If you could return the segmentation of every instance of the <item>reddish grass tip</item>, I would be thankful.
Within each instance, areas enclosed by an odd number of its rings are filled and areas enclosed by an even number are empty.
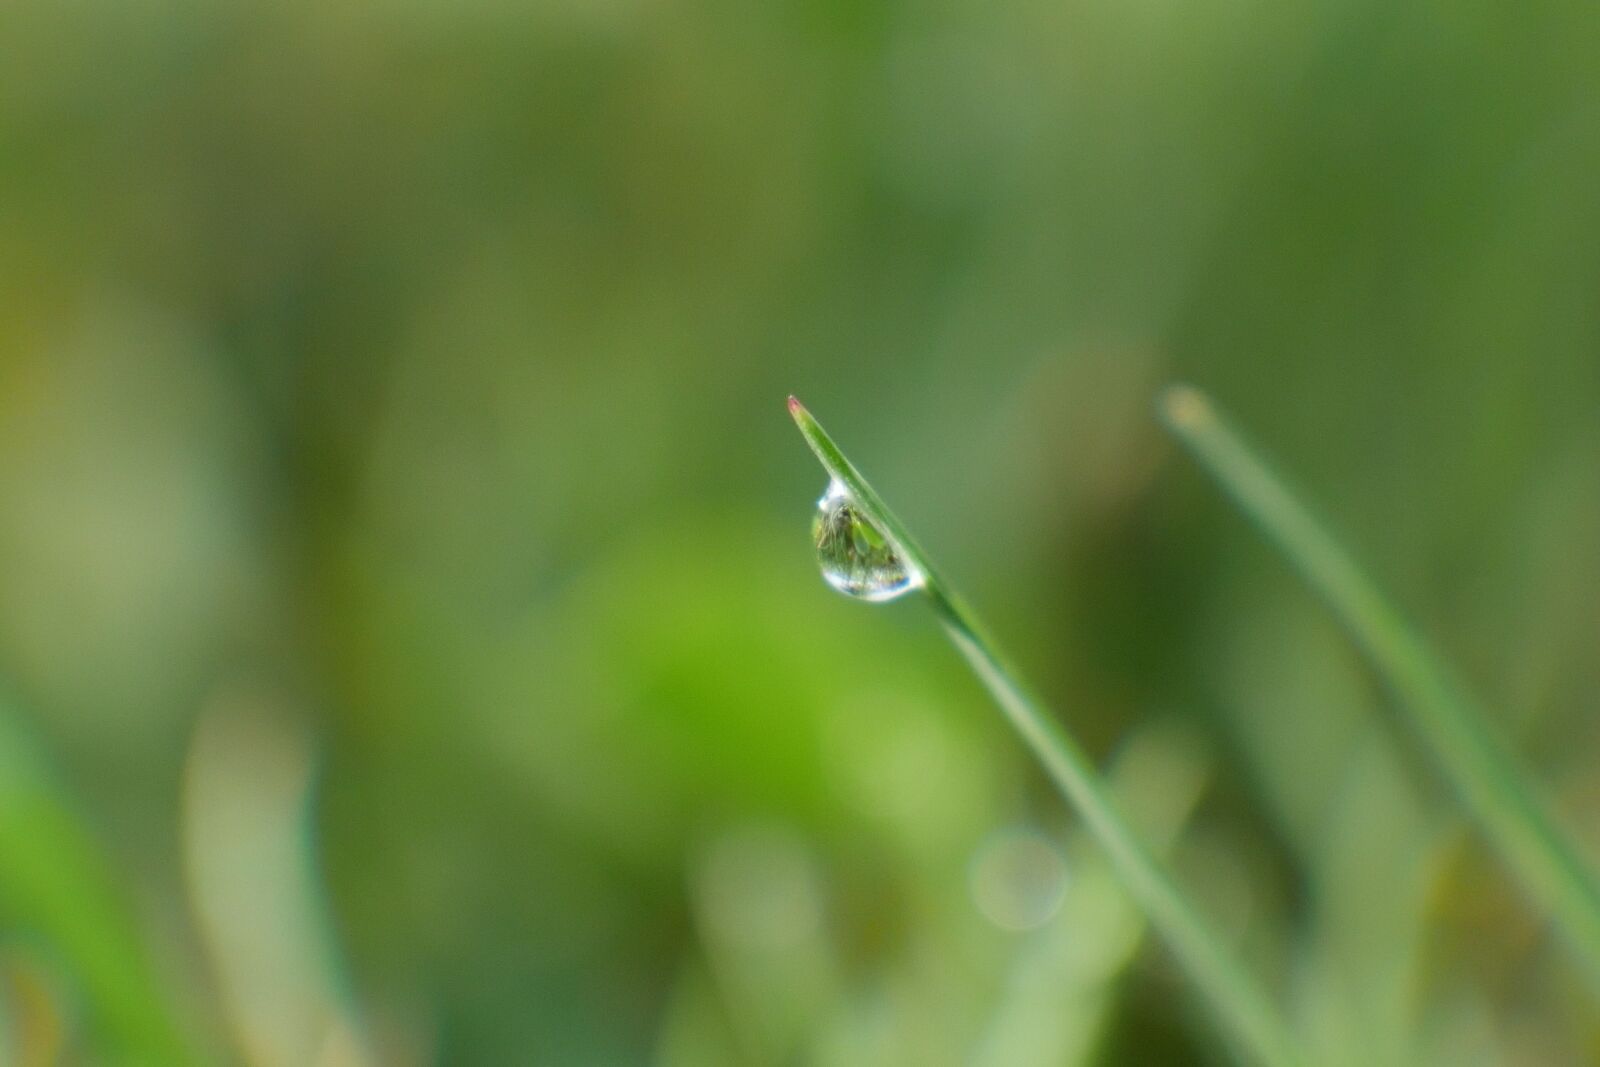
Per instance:
[[[804,409],[796,396],[790,395],[787,400],[788,409],[791,415],[796,415]]]

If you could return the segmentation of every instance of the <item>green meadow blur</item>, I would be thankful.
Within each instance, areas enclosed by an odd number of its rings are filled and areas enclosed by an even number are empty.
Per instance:
[[[783,410],[792,391],[829,427],[1108,772],[1133,821],[1331,1064],[1554,1065],[1600,1058],[1600,1005],[1541,917],[1516,893],[1327,611],[1157,426],[1153,400],[1171,380],[1205,388],[1304,494],[1459,671],[1590,854],[1600,846],[1600,14],[1589,2],[1453,4],[1400,0],[1047,0],[910,2],[667,0],[19,3],[0,11],[0,1063],[368,1067],[442,1064],[1007,1066],[1230,1063],[1206,1006],[1133,912],[1101,858],[914,598],[877,608],[839,597],[820,581],[807,530],[824,478]]]

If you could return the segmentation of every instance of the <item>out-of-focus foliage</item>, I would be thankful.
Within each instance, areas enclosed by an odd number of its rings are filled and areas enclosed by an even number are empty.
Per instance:
[[[0,7],[0,993],[8,1052],[93,1062],[707,1064],[1169,1063],[1226,1056],[1088,846],[918,610],[847,603],[818,581],[805,530],[821,481],[781,408],[798,391],[828,422],[1126,789],[1129,805],[1328,1058],[1361,1064],[1573,1063],[1600,1049],[1593,995],[1467,828],[1337,629],[1268,549],[1158,436],[1149,402],[1170,377],[1202,382],[1274,454],[1466,677],[1591,851],[1600,849],[1600,200],[1600,18],[1591,5],[1121,0],[909,3],[393,0],[372,4],[18,1]]]

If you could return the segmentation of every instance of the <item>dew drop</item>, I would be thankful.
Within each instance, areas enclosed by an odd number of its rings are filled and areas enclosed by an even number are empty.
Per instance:
[[[893,599],[922,584],[921,574],[905,560],[893,540],[865,516],[849,490],[835,479],[820,500],[811,531],[823,578],[840,593],[871,602],[881,602]]]

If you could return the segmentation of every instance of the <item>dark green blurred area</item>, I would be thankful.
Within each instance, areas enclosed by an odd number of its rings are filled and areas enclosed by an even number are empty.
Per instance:
[[[1226,1061],[1200,1002],[1133,920],[1087,843],[918,607],[851,604],[818,581],[806,531],[823,478],[782,410],[786,393],[802,395],[984,613],[1170,849],[1175,867],[1333,1063],[1559,1064],[1600,1056],[1600,1012],[1544,927],[1479,846],[1342,636],[1276,556],[1157,431],[1151,401],[1174,378],[1205,387],[1302,487],[1477,690],[1587,846],[1600,849],[1600,14],[1592,5],[1111,0],[917,4],[394,0],[382,4],[22,2],[0,7],[0,992],[18,1062],[326,1064],[1158,1064]]]

